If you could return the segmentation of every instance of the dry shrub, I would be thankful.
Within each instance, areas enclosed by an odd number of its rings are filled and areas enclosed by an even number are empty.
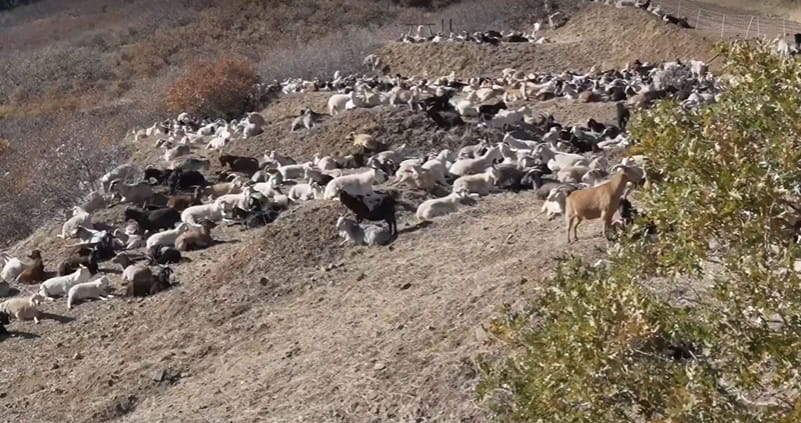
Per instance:
[[[168,89],[168,104],[175,112],[186,112],[209,116],[223,116],[228,117],[240,115],[246,111],[249,94],[254,86],[260,79],[256,72],[255,67],[251,62],[239,60],[221,60],[211,63],[199,63],[191,66],[186,73]]]

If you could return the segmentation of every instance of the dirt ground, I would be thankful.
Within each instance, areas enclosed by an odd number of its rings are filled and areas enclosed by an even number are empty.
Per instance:
[[[335,202],[311,202],[294,206],[265,228],[248,231],[222,225],[212,235],[223,242],[207,250],[187,254],[191,261],[175,266],[177,287],[149,298],[86,302],[69,311],[63,299],[43,306],[49,317],[38,325],[27,321],[8,326],[17,335],[0,341],[3,363],[0,367],[0,421],[33,423],[100,422],[487,422],[473,389],[478,379],[475,357],[496,347],[483,328],[505,303],[514,307],[537,293],[539,282],[550,274],[558,257],[572,253],[595,261],[605,250],[598,223],[581,225],[578,245],[566,246],[563,219],[548,221],[538,212],[542,204],[529,193],[491,195],[455,214],[421,226],[405,208],[400,215],[401,235],[389,248],[340,246],[333,224],[345,208]],[[651,22],[635,12],[592,5],[572,20],[573,24],[554,35],[555,44],[489,53],[477,45],[443,56],[432,55],[440,47],[392,45],[383,51],[395,71],[443,73],[458,60],[465,77],[515,66],[529,70],[585,69],[596,63],[614,67],[634,58],[707,57],[708,40]],[[264,135],[235,143],[230,152],[257,155],[272,148],[306,160],[315,152],[347,151],[346,133],[366,129],[392,145],[407,143],[419,151],[460,146],[462,134],[438,131],[418,112],[385,108],[361,110],[326,119],[311,132],[289,133],[291,118],[303,104],[323,112],[326,93],[285,96],[263,112],[270,124]],[[554,100],[530,105],[538,112],[555,114],[559,121],[583,122],[590,117],[609,122],[614,116],[614,107],[602,104],[578,104]],[[56,227],[42,229],[10,251],[18,256],[34,248],[41,248],[49,271],[65,253],[65,242],[55,238]],[[138,164],[152,163],[158,156],[150,140],[137,147]],[[119,226],[122,206],[100,212],[95,219]],[[104,263],[113,282],[118,284],[120,268]],[[424,195],[408,193],[410,211]],[[640,36],[638,43],[626,41],[634,33]]]

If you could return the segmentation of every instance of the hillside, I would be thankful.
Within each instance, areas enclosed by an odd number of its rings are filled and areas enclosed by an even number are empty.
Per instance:
[[[606,253],[598,222],[582,225],[579,245],[565,244],[563,219],[547,221],[532,193],[503,193],[483,199],[476,205],[428,225],[418,225],[409,211],[400,213],[400,237],[389,248],[341,247],[333,224],[344,209],[333,201],[298,204],[264,228],[247,231],[221,225],[213,234],[224,243],[188,255],[191,261],[175,267],[179,286],[149,298],[87,302],[70,311],[62,300],[42,306],[51,315],[39,325],[27,321],[9,326],[19,335],[0,341],[5,365],[0,366],[0,420],[26,422],[290,422],[488,422],[488,416],[476,399],[477,355],[498,348],[483,327],[503,306],[513,308],[538,293],[538,282],[552,273],[556,259],[571,253],[593,261]],[[212,56],[224,50],[258,62],[266,80],[332,71],[347,63],[354,70],[365,53],[375,51],[385,59],[394,73],[439,76],[455,71],[459,77],[495,76],[506,66],[537,72],[619,67],[633,60],[710,59],[711,40],[700,34],[666,26],[639,12],[588,4],[574,10],[567,25],[549,34],[553,44],[509,46],[493,49],[477,45],[406,45],[388,41],[405,20],[465,15],[488,6],[483,2],[468,2],[428,12],[378,2],[356,2],[342,16],[345,33],[330,33],[325,23],[343,2],[227,2],[189,1],[176,13],[168,13],[161,2],[86,1],[62,11],[55,0],[45,0],[13,10],[20,15],[15,28],[0,29],[10,42],[0,45],[0,65],[8,67],[18,54],[33,56],[65,46],[79,45],[99,33],[109,57],[100,56],[113,71],[107,78],[88,76],[54,95],[43,92],[15,100],[8,87],[0,87],[0,137],[10,140],[10,152],[0,151],[0,163],[8,164],[15,189],[0,195],[0,211],[6,214],[4,242],[32,234],[8,250],[15,257],[40,248],[50,270],[68,243],[55,237],[64,218],[50,218],[83,190],[71,184],[69,165],[49,165],[54,144],[76,145],[111,164],[131,160],[144,168],[161,154],[150,139],[134,144],[125,133],[167,116],[158,94],[196,54]],[[329,92],[285,95],[259,112],[269,121],[264,134],[233,144],[230,153],[257,156],[274,149],[306,161],[316,153],[348,152],[347,133],[366,130],[390,145],[406,144],[417,151],[462,146],[472,138],[462,130],[440,131],[422,113],[385,106],[328,117],[309,132],[290,133],[289,124],[303,105],[323,112]],[[551,113],[562,123],[583,123],[589,118],[612,124],[616,111],[613,103],[579,104],[559,99],[527,103],[536,113]],[[500,2],[468,25],[500,25],[509,10]],[[99,212],[94,219],[121,226],[121,205]],[[357,37],[353,48],[341,54],[324,51],[351,36]],[[278,33],[275,28],[289,26],[290,9],[305,28]],[[166,36],[187,41],[161,52],[148,50],[165,44]],[[80,91],[88,94],[66,107],[44,104],[73,98]],[[147,51],[127,61],[118,51]],[[416,206],[424,198],[407,193],[404,200]],[[119,268],[103,263],[116,284]],[[368,38],[358,26],[375,25]],[[109,32],[126,35],[114,44]],[[110,86],[125,83],[117,94]],[[116,75],[118,67],[132,73]]]

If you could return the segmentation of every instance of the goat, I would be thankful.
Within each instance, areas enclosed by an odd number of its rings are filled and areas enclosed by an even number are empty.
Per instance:
[[[148,252],[152,264],[158,264],[162,265],[179,263],[182,259],[181,253],[176,248],[168,246],[153,246]]]
[[[201,186],[195,188],[193,195],[172,195],[168,198],[167,203],[167,207],[174,209],[178,211],[182,211],[188,207],[202,204],[201,196],[203,191]]]
[[[436,217],[443,216],[458,211],[458,205],[463,204],[475,204],[475,199],[464,192],[456,192],[444,197],[426,200],[417,207],[416,216],[419,221],[429,221]]]
[[[94,281],[79,283],[74,285],[68,290],[67,297],[67,308],[71,309],[75,302],[90,299],[98,299],[105,300],[111,296],[106,293],[109,286],[109,281],[106,275]]]
[[[126,182],[135,180],[141,173],[140,169],[134,165],[130,164],[125,164],[116,167],[102,176],[100,180],[102,189],[106,193],[110,192],[111,183],[116,180],[120,180]]]
[[[336,177],[327,184],[324,193],[324,199],[329,200],[336,198],[339,192],[344,190],[348,191],[351,195],[362,195],[372,192],[372,185],[375,183],[380,184],[386,182],[387,178],[386,174],[382,171],[374,168],[372,168],[364,172]]]
[[[216,227],[216,223],[209,220],[205,220],[201,222],[201,228],[197,230],[188,231],[180,234],[175,241],[175,246],[178,251],[192,251],[207,248],[215,244],[215,241],[211,238],[210,233],[212,228]]]
[[[33,263],[20,273],[18,275],[16,279],[16,283],[23,283],[32,284],[41,282],[45,279],[45,274],[43,262],[40,250],[33,250],[28,257],[33,260]]]
[[[178,189],[185,189],[193,187],[203,187],[207,185],[207,182],[204,176],[200,172],[193,170],[174,169],[167,179],[167,184],[170,190],[170,194],[174,194]]]
[[[92,223],[90,214],[80,207],[77,206],[73,208],[73,214],[62,226],[62,232],[58,236],[59,238],[64,239],[70,238],[75,231],[79,226],[84,228],[93,229],[94,227]]]
[[[151,235],[146,242],[146,248],[150,249],[157,246],[169,246],[174,245],[178,237],[185,232],[189,230],[189,226],[185,223],[179,223],[175,229],[168,230]]]
[[[212,204],[207,204],[189,207],[181,213],[181,220],[192,228],[197,228],[201,226],[197,222],[205,219],[206,220],[218,221],[222,219],[223,215],[223,204],[211,203]]]
[[[359,223],[364,219],[368,220],[377,221],[383,220],[388,224],[391,235],[397,236],[396,210],[395,212],[396,200],[390,194],[382,192],[373,192],[368,195],[353,195],[344,189],[339,192],[339,198],[342,204],[355,214]]]
[[[616,173],[608,182],[595,187],[574,191],[567,196],[565,207],[565,214],[567,226],[568,243],[571,242],[570,230],[573,229],[573,242],[578,241],[577,228],[583,219],[603,219],[603,236],[607,237],[612,219],[631,177],[625,168],[620,172]]]
[[[230,170],[243,173],[250,177],[255,173],[261,169],[257,159],[250,157],[237,156],[222,154],[219,157],[220,165],[224,167],[228,167]]]
[[[64,276],[72,273],[82,266],[86,267],[94,276],[99,270],[98,261],[99,255],[96,251],[86,248],[81,248],[68,258],[60,263],[59,262],[57,276]]]
[[[460,159],[453,163],[449,169],[449,173],[454,176],[464,176],[484,172],[485,170],[493,165],[495,160],[501,158],[500,150],[497,146],[493,146],[486,151],[483,156],[473,159]]]
[[[79,283],[87,282],[91,277],[91,273],[87,267],[83,266],[79,266],[79,268],[74,272],[68,275],[51,278],[41,284],[39,293],[43,297],[52,301],[54,296],[65,296],[71,287]]]
[[[144,297],[150,295],[154,295],[159,292],[169,289],[173,284],[171,281],[172,269],[168,267],[162,267],[158,275],[154,276],[152,275],[148,278],[139,278],[132,281],[126,286],[126,295],[130,297]]]
[[[154,194],[149,183],[145,182],[142,182],[134,184],[129,184],[122,182],[119,180],[113,180],[110,185],[110,189],[112,193],[119,194],[121,198],[119,202],[123,203],[144,204],[152,198]]]
[[[350,132],[346,138],[346,140],[351,141],[354,146],[363,148],[368,151],[377,151],[383,148],[385,146],[383,144],[376,141],[372,135],[361,133],[357,134],[354,132]]]
[[[492,192],[496,192],[495,184],[497,180],[497,172],[495,168],[491,167],[481,174],[474,174],[462,176],[458,178],[454,181],[452,191],[455,193],[463,192],[468,193],[478,194],[482,196],[490,194]]]
[[[387,245],[392,241],[393,237],[392,233],[387,227],[375,225],[367,225],[363,226],[356,222],[341,215],[336,222],[336,229],[339,235],[344,238],[343,242],[339,245],[344,245],[349,242],[355,245],[380,246]]]
[[[2,253],[2,257],[4,261],[2,271],[0,271],[0,281],[11,282],[16,280],[20,273],[21,273],[27,268],[26,264],[17,258],[9,256],[8,254]]]
[[[134,220],[142,231],[151,232],[156,232],[163,229],[175,228],[175,224],[182,221],[182,214],[178,211],[172,208],[164,208],[147,211],[135,208],[126,208],[124,215],[125,221]]]
[[[293,201],[307,201],[315,199],[322,199],[324,194],[324,188],[317,183],[313,181],[305,184],[297,184],[291,187],[288,194],[289,199]]]
[[[0,303],[0,313],[4,313],[9,316],[13,316],[16,320],[32,320],[38,325],[41,314],[37,307],[41,303],[44,298],[38,293],[28,297],[20,297],[12,298]]]

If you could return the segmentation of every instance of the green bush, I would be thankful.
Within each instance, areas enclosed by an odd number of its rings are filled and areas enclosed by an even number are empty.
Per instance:
[[[795,242],[801,218],[801,62],[777,57],[768,44],[720,46],[733,82],[717,104],[698,111],[687,111],[668,101],[637,117],[631,133],[641,142],[635,149],[649,158],[648,169],[651,185],[637,193],[649,218],[657,227],[658,237],[641,237],[643,222],[634,225],[610,254],[609,264],[597,269],[575,258],[565,260],[540,295],[524,311],[507,311],[491,325],[492,332],[505,344],[504,357],[482,357],[479,394],[499,421],[511,422],[726,422],[801,421],[801,279],[792,267],[801,250]]]

